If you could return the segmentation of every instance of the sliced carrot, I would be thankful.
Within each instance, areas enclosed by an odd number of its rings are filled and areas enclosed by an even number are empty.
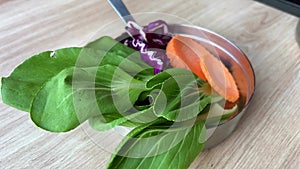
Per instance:
[[[166,49],[168,58],[170,59],[170,64],[174,67],[181,68],[185,68],[192,71],[194,73],[200,78],[204,80],[206,80],[206,78],[201,69],[199,65],[200,59],[198,55],[187,45],[186,45],[184,41],[182,41],[182,36],[176,35],[176,36],[172,38],[170,42],[168,44]]]
[[[231,102],[235,102],[239,97],[239,92],[233,77],[229,71],[224,64],[199,43],[190,38],[178,35],[172,38],[167,47],[167,55],[170,60],[171,66],[179,68],[186,68],[190,70],[194,73],[200,78],[204,80],[207,80],[213,89],[227,100]]]

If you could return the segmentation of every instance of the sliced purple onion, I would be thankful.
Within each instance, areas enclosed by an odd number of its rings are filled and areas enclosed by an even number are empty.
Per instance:
[[[157,74],[161,72],[165,68],[169,65],[169,60],[166,55],[162,50],[165,50],[167,44],[171,39],[171,37],[168,31],[168,28],[167,23],[161,20],[160,20],[153,22],[146,26],[147,27],[142,27],[140,26],[134,22],[128,22],[126,27],[127,33],[132,37],[125,40],[124,44],[133,49],[140,51],[141,57],[141,59],[147,63],[154,68],[154,74]]]

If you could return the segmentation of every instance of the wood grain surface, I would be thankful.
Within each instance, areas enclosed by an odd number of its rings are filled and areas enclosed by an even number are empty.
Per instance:
[[[212,1],[198,0],[187,1],[183,0],[156,0],[150,1],[124,0],[128,7],[133,13],[152,12],[161,12],[175,15],[186,20],[195,25],[205,27],[223,35],[237,44],[248,56],[253,65],[256,75],[256,92],[247,112],[241,121],[236,131],[227,139],[216,147],[201,153],[190,167],[192,169],[233,169],[295,169],[300,168],[300,50],[295,39],[295,29],[298,18],[255,2],[247,0],[216,0]],[[48,1],[42,0],[0,0],[0,76],[8,76],[16,66],[30,56],[46,50],[53,50],[69,46],[81,46],[93,39],[99,28],[119,18],[105,0],[54,0]],[[51,168],[104,168],[110,157],[110,151],[116,143],[115,139],[109,136],[113,133],[107,132],[99,134],[92,131],[85,125],[69,133],[55,134],[44,131],[36,127],[30,119],[29,114],[10,107],[0,102],[0,168],[26,168],[30,169]],[[104,148],[100,145],[112,145]]]

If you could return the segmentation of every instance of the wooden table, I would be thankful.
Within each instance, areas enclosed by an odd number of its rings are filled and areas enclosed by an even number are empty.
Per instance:
[[[190,167],[191,169],[198,168],[214,168],[219,169],[244,168],[248,169],[275,168],[281,169],[286,168],[295,169],[300,167],[300,51],[295,39],[295,30],[297,18],[253,1],[243,0],[186,1],[182,0],[165,1],[155,0],[141,3],[137,0],[124,0],[128,7],[133,13],[153,11],[167,13],[183,18],[196,25],[206,27],[227,37],[237,44],[248,56],[253,65],[256,75],[256,92],[247,112],[241,121],[236,131],[220,145],[212,149],[202,152]],[[0,76],[8,76],[15,67],[31,55],[48,50],[52,50],[69,46],[80,46],[91,40],[95,33],[102,26],[118,18],[107,2],[103,0],[53,0],[49,1],[31,0],[0,0]],[[109,159],[110,153],[104,150],[91,140],[83,126],[69,133],[55,134],[43,131],[35,127],[31,121],[28,113],[18,111],[0,102],[0,168],[103,168]],[[99,136],[100,142],[103,137]]]

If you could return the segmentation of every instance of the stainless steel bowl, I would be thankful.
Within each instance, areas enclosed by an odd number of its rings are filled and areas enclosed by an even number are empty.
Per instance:
[[[240,92],[242,98],[239,103],[239,107],[243,107],[233,117],[224,123],[216,126],[207,126],[207,140],[205,148],[211,148],[219,144],[225,139],[233,132],[241,118],[246,111],[248,105],[253,95],[255,87],[255,77],[253,69],[250,62],[245,54],[235,45],[232,42],[220,35],[207,29],[195,26],[178,24],[173,24],[169,27],[172,34],[178,34],[191,37],[198,41],[214,54],[218,55],[230,71],[235,79]]]
[[[195,26],[188,25],[182,24],[169,24],[169,31],[173,34],[178,34],[190,37],[196,40],[203,45],[214,54],[220,57],[220,58],[230,71],[235,79],[240,92],[240,98],[238,104],[240,108],[235,115],[225,122],[216,126],[207,125],[207,139],[205,148],[207,149],[216,146],[229,136],[235,129],[238,123],[243,115],[246,111],[248,105],[253,95],[255,87],[255,77],[253,69],[250,62],[244,53],[235,45],[232,42],[220,35],[207,29]],[[123,135],[126,135],[130,130],[129,128],[121,127],[115,127],[116,130]],[[126,35],[124,34],[115,39],[120,40],[124,39]]]

